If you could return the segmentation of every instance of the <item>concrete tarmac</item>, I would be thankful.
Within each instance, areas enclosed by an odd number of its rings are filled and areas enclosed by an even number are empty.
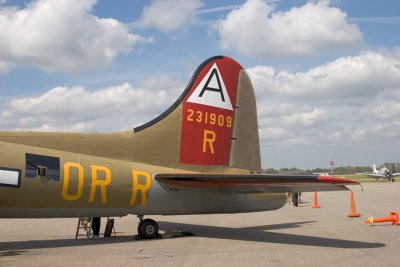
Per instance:
[[[358,187],[352,186],[355,196],[356,211],[363,215],[358,218],[347,218],[350,211],[350,191],[317,193],[320,209],[313,209],[313,193],[303,193],[304,203],[295,208],[290,205],[276,211],[240,214],[220,215],[160,216],[151,217],[159,222],[160,229],[169,233],[175,231],[189,231],[195,235],[176,238],[166,238],[154,240],[135,240],[138,219],[134,215],[115,219],[117,237],[101,238],[97,240],[82,238],[75,240],[77,219],[0,219],[0,266],[192,266],[373,266],[400,266],[400,227],[385,223],[370,227],[363,222],[369,217],[387,217],[391,211],[400,211],[399,199],[400,183],[363,183],[364,191]],[[102,231],[106,223],[103,217]]]

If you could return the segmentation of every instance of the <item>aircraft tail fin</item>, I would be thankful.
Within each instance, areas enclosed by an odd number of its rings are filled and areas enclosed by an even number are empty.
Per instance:
[[[141,126],[134,128],[135,137],[142,136],[147,139],[151,136],[153,147],[146,150],[154,153],[157,157],[151,156],[147,157],[142,153],[146,162],[161,165],[174,166],[182,168],[205,171],[209,168],[215,171],[215,166],[236,168],[260,172],[261,168],[256,104],[253,88],[249,78],[242,66],[233,59],[223,56],[215,56],[202,63],[195,72],[191,80],[183,93],[171,107],[157,118]],[[156,146],[164,143],[162,151]]]

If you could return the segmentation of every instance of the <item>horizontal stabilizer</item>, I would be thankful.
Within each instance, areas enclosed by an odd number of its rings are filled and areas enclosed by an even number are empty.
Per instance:
[[[190,173],[188,174],[156,174],[155,179],[160,182],[171,186],[188,188],[209,189],[222,189],[240,193],[254,193],[269,192],[273,193],[296,192],[334,191],[348,190],[344,185],[359,185],[358,182],[353,181],[342,178],[328,176],[296,175],[274,175],[262,174],[258,175],[234,174],[206,174]]]

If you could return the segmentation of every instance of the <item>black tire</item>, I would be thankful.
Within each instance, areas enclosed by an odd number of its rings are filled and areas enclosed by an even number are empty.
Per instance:
[[[159,228],[157,223],[154,220],[150,219],[146,219],[142,221],[141,221],[138,226],[138,232],[139,236],[143,239],[153,239],[157,237],[158,235]]]

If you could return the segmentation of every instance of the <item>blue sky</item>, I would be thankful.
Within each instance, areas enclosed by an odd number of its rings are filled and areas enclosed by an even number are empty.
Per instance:
[[[398,153],[400,130],[400,3],[394,0],[380,1],[266,1],[258,0],[240,1],[170,0],[162,1],[48,0],[26,1],[0,0],[0,130],[67,131],[115,131],[129,128],[147,121],[161,113],[180,95],[196,67],[208,57],[223,54],[234,58],[248,70],[256,92],[263,168],[298,167],[302,168],[327,167],[331,159],[338,165],[368,165],[399,161]]]

